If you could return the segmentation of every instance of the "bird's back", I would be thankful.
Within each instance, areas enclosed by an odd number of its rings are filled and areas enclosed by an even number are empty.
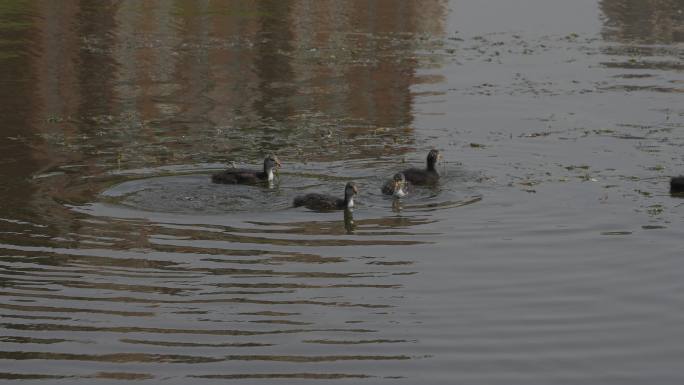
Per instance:
[[[435,171],[424,169],[411,168],[403,171],[406,181],[416,185],[435,184],[439,179],[439,174]]]
[[[215,183],[233,184],[242,183],[251,183],[260,181],[260,178],[258,176],[259,173],[248,169],[243,169],[231,168],[218,173],[212,175],[212,181]]]
[[[295,197],[293,202],[293,206],[296,207],[304,206],[312,210],[322,211],[339,209],[340,207],[344,205],[344,201],[338,198],[328,195],[317,193],[310,193],[305,195]]]

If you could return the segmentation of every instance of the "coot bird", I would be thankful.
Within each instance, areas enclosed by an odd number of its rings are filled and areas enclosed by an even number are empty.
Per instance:
[[[684,176],[678,176],[676,177],[672,177],[670,181],[670,193],[673,194],[684,194]]]
[[[263,171],[257,171],[246,169],[230,168],[218,173],[212,175],[212,180],[214,183],[233,184],[245,184],[256,183],[266,181],[273,181],[274,177],[274,169],[278,168],[282,165],[275,155],[268,155],[264,160],[263,167]]]
[[[437,183],[440,177],[434,166],[441,157],[441,155],[437,149],[433,149],[428,153],[427,160],[427,168],[423,169],[411,168],[403,171],[406,181],[416,185],[428,185]]]
[[[343,209],[351,209],[354,205],[354,197],[358,192],[358,190],[355,183],[351,182],[346,184],[345,189],[344,199],[337,198],[333,196],[316,193],[311,193],[296,197],[293,202],[294,207],[303,206],[315,211],[327,211]]]
[[[406,189],[407,187],[406,183],[406,179],[403,173],[396,173],[393,177],[393,179],[386,182],[381,188],[381,192],[386,195],[392,195],[398,198],[404,197],[407,193]]]

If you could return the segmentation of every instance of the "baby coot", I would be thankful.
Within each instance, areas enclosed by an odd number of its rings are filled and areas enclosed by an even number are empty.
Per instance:
[[[407,169],[402,172],[406,181],[416,185],[429,185],[437,183],[440,177],[435,168],[436,163],[442,157],[438,150],[433,149],[428,153],[427,160],[427,168],[423,169],[413,168]]]
[[[395,174],[392,179],[386,182],[381,188],[381,192],[386,195],[392,195],[397,198],[403,197],[407,195],[407,188],[406,179],[403,173],[400,172]]]
[[[293,203],[294,207],[303,206],[311,210],[318,211],[327,211],[343,209],[351,209],[354,205],[354,197],[358,192],[358,190],[355,183],[351,182],[346,184],[345,189],[344,199],[337,198],[333,196],[316,193],[311,193],[304,195],[295,197]]]
[[[274,169],[280,168],[281,164],[277,157],[274,155],[268,155],[264,160],[263,167],[263,171],[257,171],[246,169],[230,168],[218,173],[212,175],[212,181],[215,183],[230,184],[247,184],[267,181],[271,182],[274,178]]]
[[[678,194],[676,195],[684,194],[684,176],[678,176],[676,177],[672,177],[670,181],[670,193],[673,194]]]

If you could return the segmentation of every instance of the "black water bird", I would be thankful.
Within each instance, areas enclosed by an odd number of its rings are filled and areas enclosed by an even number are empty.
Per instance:
[[[678,194],[676,195],[684,194],[684,176],[678,176],[676,177],[672,177],[670,181],[670,193],[673,194]]]
[[[344,199],[337,198],[333,196],[316,193],[311,193],[304,195],[295,197],[293,203],[294,207],[303,206],[315,211],[327,211],[353,208],[354,204],[354,196],[359,192],[354,182],[348,182],[345,187]]]
[[[405,180],[415,185],[427,185],[436,184],[440,177],[435,168],[437,162],[441,157],[440,151],[433,149],[428,153],[427,160],[427,168],[423,169],[413,168],[407,169],[402,172],[404,174]]]
[[[261,182],[265,181],[272,182],[274,178],[274,170],[281,167],[281,163],[275,155],[268,155],[264,160],[263,167],[263,171],[259,171],[237,168],[230,168],[212,175],[212,180],[215,183],[230,184],[248,184]]]
[[[395,174],[392,179],[386,182],[381,188],[381,192],[386,195],[392,195],[397,198],[400,198],[406,196],[408,192],[407,189],[407,183],[404,174],[400,172]]]

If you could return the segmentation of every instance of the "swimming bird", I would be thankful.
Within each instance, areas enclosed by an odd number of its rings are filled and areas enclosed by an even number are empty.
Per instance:
[[[676,177],[672,177],[670,181],[670,193],[673,194],[684,194],[684,176],[678,176]]]
[[[257,171],[246,169],[234,168],[230,168],[218,173],[212,175],[212,181],[215,183],[230,184],[247,184],[265,181],[271,182],[274,178],[274,171],[276,168],[280,168],[281,164],[277,157],[271,154],[264,159],[263,167],[263,171]]]
[[[304,195],[295,197],[293,204],[294,207],[303,206],[315,211],[327,211],[353,208],[354,204],[354,197],[358,192],[355,182],[348,182],[345,187],[344,199],[337,198],[333,196],[316,193],[311,193]]]
[[[386,195],[392,195],[397,198],[403,197],[407,195],[407,186],[406,179],[403,173],[400,172],[395,174],[392,179],[386,182],[381,188],[381,192]]]
[[[406,181],[416,185],[428,185],[437,183],[440,177],[434,166],[440,158],[441,160],[441,155],[439,151],[433,148],[428,154],[427,159],[427,168],[425,169],[410,168],[403,171],[404,176]]]

